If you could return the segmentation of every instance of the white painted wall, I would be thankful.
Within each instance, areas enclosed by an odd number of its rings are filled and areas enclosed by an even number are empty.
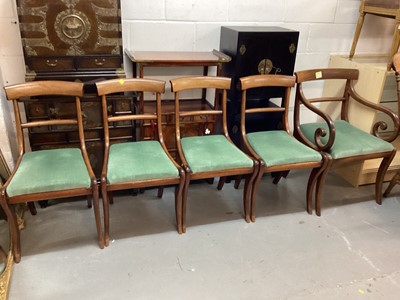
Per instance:
[[[360,0],[255,0],[249,1],[235,0],[121,0],[121,7],[124,48],[135,50],[206,51],[219,48],[220,26],[240,25],[280,26],[300,31],[300,37],[295,70],[327,67],[330,54],[344,54],[349,53],[357,19]],[[3,80],[5,85],[24,81],[24,64],[14,0],[0,0],[0,64]],[[356,53],[389,53],[394,25],[393,20],[368,15],[361,36]],[[11,143],[3,140],[13,140],[14,136],[9,130],[10,124],[0,120],[0,147],[9,157],[12,149]],[[0,93],[2,104],[0,108],[0,116],[10,114],[4,102],[4,94]],[[322,87],[316,87],[314,91],[316,95],[322,92]],[[126,61],[125,66],[129,74],[129,66]]]

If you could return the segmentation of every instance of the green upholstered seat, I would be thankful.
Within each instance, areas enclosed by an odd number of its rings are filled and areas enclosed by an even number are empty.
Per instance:
[[[91,188],[91,183],[90,178],[81,153],[81,149],[70,148],[65,149],[59,149],[35,151],[24,154],[21,164],[7,188],[6,192],[10,197],[20,195],[35,193],[81,188]]]
[[[298,141],[285,131],[280,130],[278,131],[268,131],[256,132],[247,134],[247,138],[249,143],[255,152],[260,156],[267,166],[272,166],[308,162],[319,162],[322,158],[321,154]]]
[[[394,149],[392,144],[374,136],[353,126],[347,122],[342,120],[334,121],[336,132],[335,141],[329,152],[333,159],[337,159],[354,156],[390,151]],[[317,128],[323,128],[327,131],[327,135],[321,139],[324,143],[329,139],[328,125],[324,122],[319,123],[309,123],[301,125],[301,129],[304,134],[310,141],[314,141],[314,133]]]
[[[178,170],[163,150],[159,142],[157,141],[143,141],[141,142],[124,143],[111,145],[110,150],[109,157],[107,178],[109,183],[113,184],[116,183],[136,181],[151,179],[157,179],[179,177]]]
[[[231,143],[222,135],[212,135],[208,136],[204,136],[186,137],[181,139],[182,150],[187,161],[193,173],[205,172],[222,170],[240,168],[247,168],[253,166],[253,161],[246,155]]]

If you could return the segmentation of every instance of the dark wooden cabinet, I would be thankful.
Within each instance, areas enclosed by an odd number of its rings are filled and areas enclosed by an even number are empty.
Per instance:
[[[260,74],[276,74],[293,75],[298,43],[299,32],[279,27],[257,26],[234,26],[230,27],[221,27],[220,50],[232,58],[230,62],[222,65],[222,76],[232,77],[232,85],[228,95],[228,127],[230,135],[236,144],[240,144],[240,107],[241,95],[239,83],[240,78],[246,76]],[[263,107],[277,105],[270,102],[271,98],[276,98],[281,99],[285,90],[281,88],[259,88],[248,92],[247,107]],[[280,126],[281,114],[277,113],[272,116],[270,113],[267,120],[264,115],[254,114],[251,119],[247,119],[246,128],[248,132],[276,129]]]
[[[87,146],[90,159],[96,174],[100,175],[103,157],[103,131],[100,99],[97,95],[94,82],[106,79],[124,77],[120,9],[120,0],[17,0],[17,6],[26,70],[26,81],[41,80],[57,80],[80,81],[84,83],[85,92],[82,102],[82,109]],[[64,126],[51,126],[29,131],[29,138],[32,149],[43,149],[63,147],[69,147],[79,143],[77,134],[72,127]],[[64,114],[70,114],[75,108],[73,104],[67,101],[50,98],[43,102],[39,102],[34,99],[27,99],[25,106],[26,117],[30,120],[52,119]],[[109,112],[115,114],[133,111],[135,107],[135,102],[133,96],[120,94],[114,97],[108,108]],[[110,129],[113,141],[135,138],[135,128],[133,123],[117,123]]]

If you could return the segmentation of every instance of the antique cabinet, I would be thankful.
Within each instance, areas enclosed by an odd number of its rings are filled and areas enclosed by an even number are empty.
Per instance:
[[[233,59],[229,63],[222,65],[222,76],[232,77],[232,85],[228,97],[228,127],[231,137],[236,144],[240,143],[239,133],[240,123],[240,107],[241,95],[239,83],[240,78],[246,76],[260,74],[278,74],[291,75],[293,74],[296,57],[299,32],[279,27],[259,26],[234,26],[230,27],[221,27],[220,46],[220,50],[228,55]],[[281,88],[271,88],[263,89],[255,89],[248,94],[248,99],[247,103],[248,107],[261,107],[279,105],[283,95],[284,90]],[[248,132],[273,129],[278,128],[281,118],[281,114],[277,113],[265,119],[265,115],[259,115],[255,114],[252,118],[247,120],[246,127]],[[273,99],[278,101],[269,101]]]
[[[119,0],[17,0],[17,8],[26,68],[26,81],[39,80],[71,80],[85,82],[85,94],[82,100],[82,106],[85,128],[85,136],[91,161],[98,176],[101,169],[103,146],[102,142],[103,134],[101,114],[101,104],[96,94],[95,81],[112,78],[124,77],[121,32],[120,5]],[[65,147],[78,142],[76,134],[70,128],[57,126],[28,132],[32,149],[41,149],[59,147]],[[75,107],[70,103],[58,101],[52,97],[45,105],[36,103],[34,99],[27,99],[25,104],[26,118],[31,119],[42,119],[57,118],[58,115],[70,113]],[[116,95],[114,103],[109,107],[109,111],[115,113],[121,113],[135,109],[133,98],[125,95]],[[135,138],[134,124],[114,124],[113,133],[114,138]]]

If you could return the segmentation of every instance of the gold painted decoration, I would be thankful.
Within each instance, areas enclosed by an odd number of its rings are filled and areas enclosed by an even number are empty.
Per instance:
[[[73,45],[79,44],[83,42],[88,38],[91,31],[91,25],[87,16],[83,12],[79,11],[72,9],[74,10],[66,10],[59,13],[56,18],[56,21],[54,25],[57,36],[64,42],[68,44]]]
[[[26,55],[31,56],[80,56],[90,54],[121,54],[122,41],[121,36],[120,14],[119,1],[115,0],[31,0],[17,0],[19,21],[24,50]]]

